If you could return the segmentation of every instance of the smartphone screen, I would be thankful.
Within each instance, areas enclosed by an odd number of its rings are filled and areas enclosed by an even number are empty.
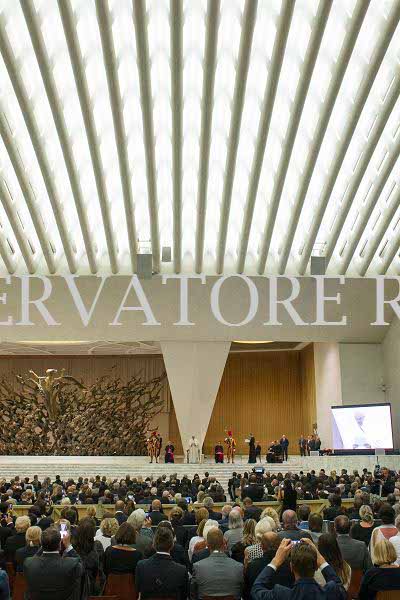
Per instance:
[[[65,523],[61,523],[60,526],[60,532],[61,538],[64,538],[67,534],[68,533],[67,529],[67,525]]]

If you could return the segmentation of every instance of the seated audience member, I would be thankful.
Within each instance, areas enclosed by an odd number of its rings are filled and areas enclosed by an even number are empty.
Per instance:
[[[375,526],[374,521],[373,513],[371,507],[367,505],[362,505],[359,510],[359,515],[360,521],[352,525],[350,532],[350,536],[354,539],[365,542],[364,543],[368,546],[370,542],[372,533]]]
[[[222,514],[213,510],[214,505],[214,501],[210,496],[206,496],[203,501],[204,508],[208,509],[209,516],[208,518],[213,520],[220,521],[222,517]]]
[[[390,591],[397,590],[400,598],[400,569],[396,562],[396,552],[391,542],[384,538],[376,542],[375,551],[375,566],[370,569],[365,573],[361,583],[360,591],[358,596],[359,600],[374,600],[378,591]]]
[[[257,523],[255,529],[256,543],[251,546],[247,547],[244,552],[244,562],[246,567],[253,559],[259,558],[263,556],[263,550],[261,542],[263,535],[268,532],[275,531],[276,525],[273,519],[269,516],[265,516]]]
[[[311,511],[309,506],[304,504],[299,506],[297,513],[298,517],[298,525],[299,529],[306,530],[310,529],[309,528],[309,524],[308,522],[310,514]]]
[[[31,525],[30,520],[28,516],[22,516],[16,518],[15,524],[15,528],[13,534],[9,537],[6,540],[4,548],[5,556],[6,561],[14,562],[15,552],[20,548],[24,548],[26,545],[26,532]]]
[[[99,541],[102,545],[104,550],[111,545],[111,538],[115,535],[118,530],[118,521],[114,518],[110,517],[106,517],[101,521],[100,526],[95,535],[95,540]]]
[[[203,541],[198,542],[195,546],[192,556],[192,561],[191,559],[192,564],[210,556],[210,552],[207,543],[207,538],[208,532],[212,529],[219,529],[218,522],[210,519],[206,521],[203,531]]]
[[[262,512],[261,508],[253,505],[253,502],[251,498],[246,497],[243,501],[244,515],[244,522],[248,519],[254,519],[257,523],[259,520]]]
[[[148,516],[151,520],[151,524],[156,527],[161,521],[165,520],[165,515],[161,512],[162,506],[160,500],[157,499],[152,501],[151,507],[151,511],[150,511]]]
[[[187,538],[187,532],[183,524],[183,518],[184,514],[182,509],[178,505],[172,508],[169,514],[169,519],[172,527],[174,531],[177,543],[184,547],[185,547]]]
[[[224,539],[228,553],[230,554],[233,546],[237,543],[242,541],[243,535],[243,521],[240,510],[239,508],[234,508],[229,515],[229,526],[228,530],[224,534]]]
[[[124,522],[119,527],[115,537],[115,545],[108,546],[104,554],[104,571],[107,576],[110,573],[130,573],[134,574],[137,564],[143,557],[142,553],[135,548],[136,532],[133,526],[129,522]]]
[[[372,533],[369,547],[373,564],[375,564],[375,556],[374,549],[377,542],[383,539],[389,539],[397,534],[397,529],[394,523],[395,519],[395,515],[394,510],[388,503],[383,503],[379,511],[379,518],[383,523],[379,526],[375,527]]]
[[[245,588],[244,597],[246,600],[250,598],[252,586],[260,573],[273,559],[280,544],[281,540],[276,532],[268,532],[263,535],[261,539],[261,543],[263,551],[263,556],[254,560],[250,563],[245,571]],[[293,586],[294,580],[290,567],[289,562],[286,560],[276,572],[271,583],[272,588],[275,584],[279,584],[289,588]]]
[[[10,600],[11,596],[10,595],[10,588],[8,575],[6,571],[0,568],[0,600]]]
[[[183,514],[182,525],[196,525],[196,517],[194,509],[190,511],[186,500],[187,499],[181,498],[177,504],[183,511]],[[208,519],[208,514],[207,517]]]
[[[188,577],[186,567],[173,561],[171,557],[171,551],[173,547],[173,536],[171,531],[164,527],[157,529],[154,539],[154,547],[156,552],[152,557],[138,562],[135,574],[135,587],[142,600],[146,600],[146,598],[162,597],[175,598],[178,600],[186,600],[188,592]]]
[[[255,544],[257,540],[256,538],[255,529],[257,522],[253,519],[247,519],[244,523],[242,540],[233,545],[231,549],[231,558],[239,562],[244,563],[244,553],[246,548]]]
[[[124,512],[125,505],[123,501],[122,500],[118,500],[115,504],[115,512],[114,517],[117,521],[120,526],[123,522],[126,522],[127,518],[126,514]]]
[[[85,517],[80,522],[73,535],[71,546],[70,541],[67,537],[62,540],[65,551],[63,556],[79,557],[82,563],[88,579],[88,593],[91,595],[97,595],[100,591],[100,587],[96,580],[104,581],[102,566],[104,551],[103,546],[99,540],[95,540],[95,535],[96,529],[95,525],[90,517]]]
[[[86,516],[92,519],[96,527],[97,527],[100,525],[100,521],[96,516],[96,510],[95,506],[88,506],[87,510],[86,511]]]
[[[83,566],[79,558],[61,557],[59,553],[61,545],[61,535],[57,528],[51,526],[42,533],[42,554],[27,558],[24,563],[23,570],[27,587],[27,591],[25,596],[26,600],[80,600],[81,596],[82,577],[84,572]]]
[[[354,506],[347,510],[347,516],[348,516],[350,520],[360,520],[360,510],[363,505],[363,499],[362,495],[358,494],[358,495],[354,497],[354,501],[353,505]]]
[[[240,599],[243,586],[243,565],[232,559],[227,556],[224,551],[225,547],[223,535],[219,529],[213,528],[207,533],[207,543],[210,553],[209,557],[198,562],[193,565],[193,574],[191,582],[191,595],[193,599],[200,599],[206,596],[231,596],[236,599]]]
[[[269,506],[264,509],[261,515],[260,520],[267,516],[273,519],[275,526],[273,529],[273,531],[277,532],[281,529],[281,525],[279,516],[276,510],[273,508]]]
[[[342,554],[343,559],[347,562],[352,570],[361,570],[364,572],[372,566],[371,558],[365,543],[350,537],[350,522],[347,516],[343,515],[340,515],[335,518],[334,525],[335,532],[337,536],[337,541]]]
[[[17,572],[23,572],[23,564],[26,558],[34,556],[41,547],[41,542],[42,530],[37,526],[32,526],[27,529],[25,536],[26,542],[25,546],[16,550],[14,558],[14,564]]]
[[[136,532],[135,548],[141,553],[145,559],[151,555],[151,551],[153,539],[153,533],[150,522],[146,519],[146,514],[143,509],[136,509],[129,516],[127,522],[133,526]]]
[[[322,534],[323,520],[321,515],[316,513],[311,513],[309,517],[308,524],[308,530],[314,543],[317,544],[319,538]]]
[[[328,499],[331,505],[323,510],[323,519],[330,521],[334,521],[336,517],[340,514],[344,514],[345,511],[342,507],[342,502],[340,494],[330,494]]]
[[[351,569],[347,562],[343,560],[343,558],[335,536],[332,534],[322,534],[319,538],[317,546],[320,553],[328,564],[332,567],[346,590],[349,588],[351,577]],[[325,580],[319,568],[315,574],[315,579],[323,588],[325,585]]]
[[[195,545],[199,542],[204,541],[203,532],[205,524],[208,519],[208,512],[206,508],[201,508],[196,511],[196,520],[197,526],[196,530],[194,534],[190,539],[188,545],[188,552],[189,560],[191,561],[192,556]]]
[[[248,484],[243,487],[241,494],[242,499],[249,497],[253,502],[258,502],[263,500],[264,496],[264,489],[263,485],[258,483],[256,474],[251,474],[248,480]]]
[[[283,526],[282,530],[278,532],[278,536],[282,539],[285,538],[293,540],[291,541],[298,540],[305,538],[309,538],[311,541],[311,535],[306,531],[299,529],[298,524],[296,512],[289,509],[283,512],[282,518],[282,522]]]
[[[229,523],[229,515],[232,509],[232,505],[225,505],[221,510],[222,519],[219,521],[219,525],[222,531],[224,532],[228,529]]]
[[[392,536],[389,540],[392,544],[395,549],[397,557],[396,562],[397,560],[397,564],[400,564],[400,515],[398,515],[395,520],[395,524],[398,532],[395,536]]]
[[[263,569],[253,585],[251,593],[252,600],[288,600],[292,599],[335,600],[346,600],[346,593],[333,568],[327,563],[311,540],[306,539],[294,545],[290,539],[283,539],[274,557],[268,566]],[[271,585],[278,569],[288,560],[290,555],[291,569],[295,579],[293,590],[278,584],[271,589]],[[314,578],[317,569],[321,570],[326,582],[325,588],[321,588]]]
[[[184,547],[177,542],[174,530],[170,522],[166,520],[159,523],[156,529],[164,527],[170,530],[173,536],[173,540],[174,544],[170,554],[173,561],[186,567],[188,566],[187,554],[186,553]]]

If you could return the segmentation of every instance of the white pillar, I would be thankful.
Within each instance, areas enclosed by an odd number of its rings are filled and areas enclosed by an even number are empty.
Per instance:
[[[386,396],[385,401],[391,403],[394,444],[394,448],[400,448],[400,356],[400,321],[394,316],[390,326],[385,336],[383,343],[384,377],[383,383],[386,389]]]
[[[183,342],[171,341],[169,342],[161,342],[161,346],[181,438],[184,451],[186,450],[190,436],[195,435],[202,446],[204,441],[230,347],[231,342]]]
[[[332,425],[331,406],[342,405],[342,399],[339,346],[336,342],[330,343],[322,343],[314,343],[315,384],[316,386],[316,403],[317,423],[319,435],[321,439],[322,447],[332,448]]]

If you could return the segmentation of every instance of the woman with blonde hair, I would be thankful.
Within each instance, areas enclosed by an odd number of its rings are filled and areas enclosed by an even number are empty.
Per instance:
[[[396,562],[396,552],[392,543],[384,537],[376,543],[374,550],[374,562],[375,566],[368,570],[363,577],[358,597],[359,600],[372,600],[376,598],[377,592],[399,590],[400,596],[400,569]]]
[[[261,540],[264,534],[276,530],[276,525],[273,519],[269,516],[265,516],[257,523],[255,527],[255,531],[256,543],[252,545],[247,547],[244,552],[244,563],[245,567],[254,559],[262,557],[264,552],[262,547]]]
[[[273,519],[273,520],[275,524],[275,528],[272,530],[276,532],[280,530],[281,526],[278,513],[277,512],[274,508],[270,507],[266,507],[261,514],[260,519],[260,520],[267,516]]]
[[[111,538],[118,532],[119,524],[115,518],[107,517],[101,521],[100,526],[95,535],[94,539],[102,544],[104,550],[111,545]]]
[[[374,523],[374,518],[372,510],[369,505],[362,505],[359,510],[360,521],[353,524],[350,531],[350,536],[354,539],[365,542],[366,545],[368,546],[370,542],[372,533],[375,526]]]
[[[23,572],[23,564],[26,558],[34,556],[41,547],[41,542],[42,530],[37,526],[30,526],[26,531],[25,537],[26,541],[26,546],[17,550],[15,554],[15,560],[14,562],[17,572]]]

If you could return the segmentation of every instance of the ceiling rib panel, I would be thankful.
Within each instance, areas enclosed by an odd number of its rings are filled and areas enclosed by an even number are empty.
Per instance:
[[[0,0],[0,257],[0,271],[22,273],[130,274],[137,271],[137,253],[151,253],[153,273],[275,273],[297,275],[307,273],[312,254],[325,255],[328,274],[369,275],[399,271],[400,209],[398,166],[400,127],[400,0],[315,0],[156,0]]]

